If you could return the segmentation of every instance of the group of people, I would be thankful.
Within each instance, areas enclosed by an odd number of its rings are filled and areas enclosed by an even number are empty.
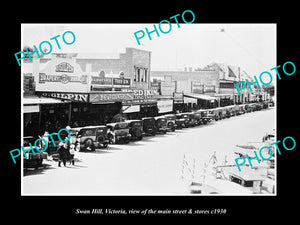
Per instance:
[[[65,142],[60,142],[58,147],[57,152],[59,155],[58,163],[58,167],[61,167],[61,162],[63,162],[63,164],[66,168],[66,163],[68,159],[70,163],[70,165],[75,165],[75,159],[74,161],[75,151],[75,145],[70,143],[69,141]],[[64,140],[67,140],[67,136],[66,139]]]

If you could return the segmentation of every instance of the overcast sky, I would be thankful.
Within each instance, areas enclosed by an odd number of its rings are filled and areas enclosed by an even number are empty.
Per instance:
[[[118,53],[125,52],[125,47],[132,47],[152,51],[151,70],[171,70],[182,69],[186,66],[195,68],[204,66],[212,62],[226,63],[226,64],[238,66],[252,76],[258,75],[263,71],[267,71],[276,66],[276,24],[188,24],[180,23],[180,28],[174,23],[171,31],[167,34],[160,33],[160,37],[157,37],[156,33],[151,33],[152,41],[145,35],[144,39],[140,39],[141,45],[138,45],[133,33],[139,30],[145,30],[145,26],[149,30],[153,30],[153,24],[22,24],[22,41],[23,46],[31,46],[35,45],[38,47],[40,42],[45,41],[59,34],[61,35],[66,31],[72,31],[76,36],[76,41],[71,45],[66,45],[61,41],[61,49],[58,49],[54,40],[50,41],[53,45],[53,52],[64,52],[93,53],[97,52],[110,53]],[[161,29],[168,30],[167,23]]]

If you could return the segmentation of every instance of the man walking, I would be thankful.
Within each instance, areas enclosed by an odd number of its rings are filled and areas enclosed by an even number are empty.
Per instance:
[[[62,166],[61,165],[61,162],[63,162],[63,163],[66,168],[66,163],[68,156],[68,151],[66,143],[60,142],[59,145],[59,147],[57,151],[59,155],[58,167]]]

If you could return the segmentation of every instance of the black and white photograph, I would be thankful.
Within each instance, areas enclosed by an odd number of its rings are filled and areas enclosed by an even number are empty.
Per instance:
[[[193,23],[194,12],[187,10],[181,16],[155,24],[25,24],[21,25],[21,34],[22,51],[15,55],[17,64],[21,64],[22,107],[22,146],[26,153],[21,155],[21,193],[25,196],[57,195],[70,196],[108,196],[138,195],[189,196],[201,195],[206,196],[239,196],[276,195],[277,188],[276,169],[277,148],[272,143],[276,142],[276,58],[276,24],[246,24],[241,23],[205,24]],[[293,62],[287,62],[284,67],[287,73],[293,73]],[[287,146],[291,148],[291,140],[286,140]]]
[[[86,1],[82,2],[39,3],[23,2],[9,8],[3,23],[4,50],[2,68],[8,71],[2,75],[2,138],[4,162],[2,183],[4,200],[2,214],[9,219],[20,218],[23,223],[44,223],[52,220],[59,223],[104,223],[107,218],[111,224],[114,219],[131,219],[140,218],[148,222],[152,218],[160,222],[165,218],[169,224],[172,218],[187,225],[191,219],[198,224],[208,222],[214,224],[214,219],[229,219],[231,223],[243,223],[247,221],[262,223],[283,217],[291,219],[298,214],[295,204],[297,197],[298,154],[296,149],[298,116],[297,57],[297,33],[295,6],[288,2],[264,5],[260,3],[198,2],[193,6],[176,2],[169,3],[140,2],[136,4],[127,2],[108,4]]]

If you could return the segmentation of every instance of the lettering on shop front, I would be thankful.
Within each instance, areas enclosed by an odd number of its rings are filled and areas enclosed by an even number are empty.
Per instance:
[[[87,82],[87,75],[75,76],[68,76],[67,74],[57,75],[50,75],[43,73],[39,73],[39,83],[52,82],[59,82],[65,84],[70,83],[68,82],[79,83],[86,84]]]
[[[76,102],[88,102],[88,94],[69,93],[65,93],[53,92],[55,93],[49,92],[41,92],[40,95],[44,97],[48,97],[60,99],[70,100]]]

